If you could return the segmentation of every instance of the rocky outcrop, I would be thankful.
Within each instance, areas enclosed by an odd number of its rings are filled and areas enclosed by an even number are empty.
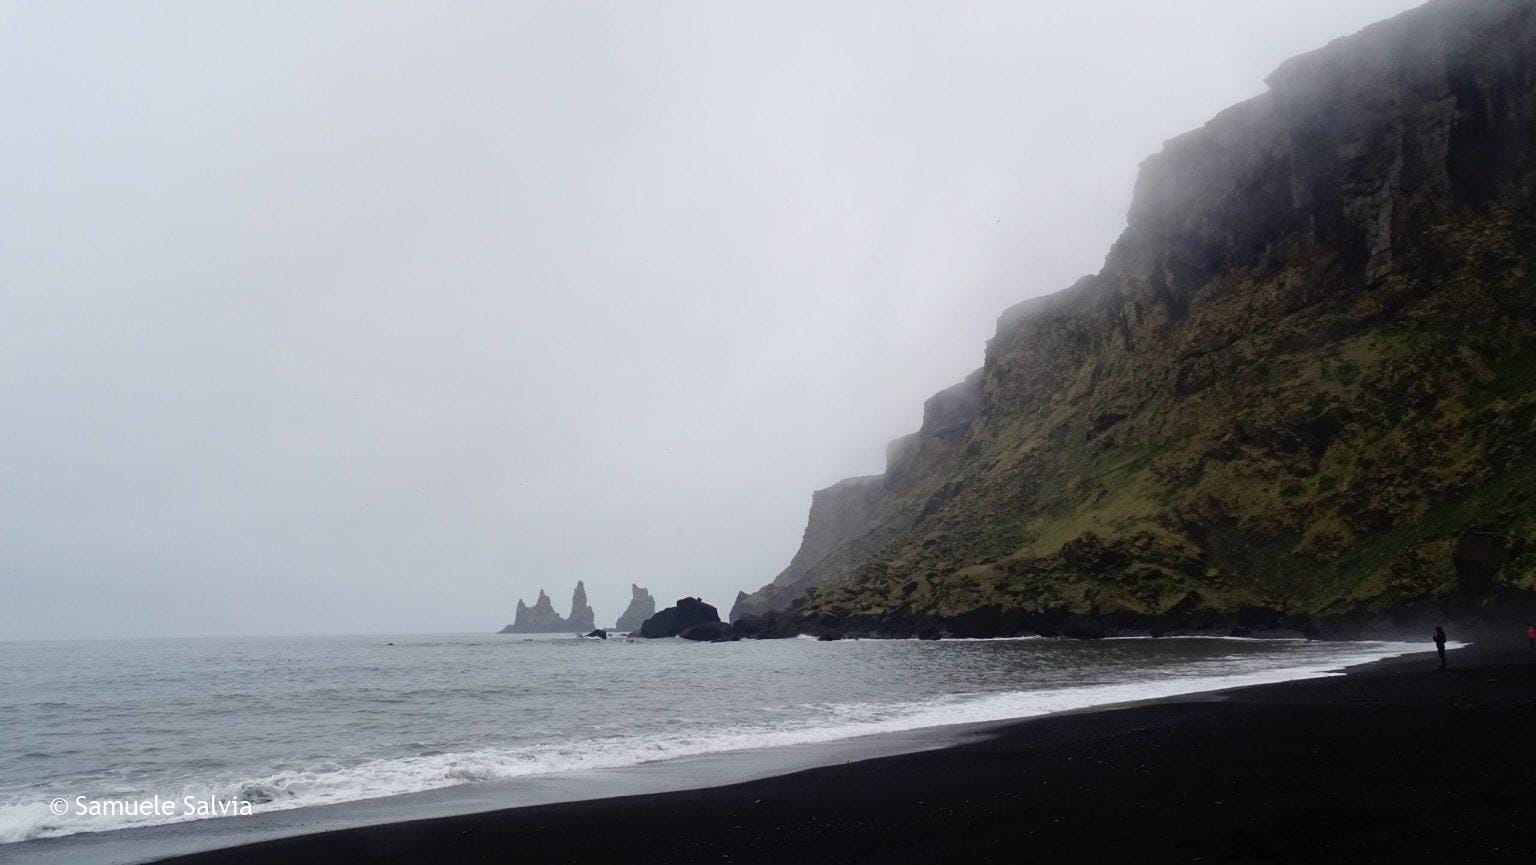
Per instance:
[[[628,606],[617,621],[614,630],[626,632],[637,632],[646,619],[654,615],[656,611],[655,600],[647,590],[632,583],[632,597]]]
[[[691,626],[683,629],[677,636],[683,639],[698,642],[728,642],[738,638],[734,634],[732,626],[724,622],[718,621]]]
[[[594,612],[588,603],[583,581],[579,580],[573,592],[571,612],[567,621],[570,629],[580,632],[589,631],[595,628],[595,617]]]
[[[579,580],[573,594],[571,614],[569,618],[560,616],[553,608],[551,600],[541,588],[534,607],[527,607],[522,600],[518,599],[514,623],[505,626],[499,633],[564,633],[571,632],[582,633],[595,629],[593,610],[588,605],[583,582]]]
[[[845,479],[813,494],[811,509],[801,546],[789,566],[767,585],[752,593],[739,592],[730,614],[731,622],[785,608],[790,602],[827,579],[826,574],[836,572],[840,558],[832,556],[857,546],[880,522],[882,506],[888,505],[887,490],[901,487],[915,467],[920,471],[926,460],[959,442],[982,406],[983,370],[977,370],[963,381],[932,396],[924,404],[923,422],[919,431],[891,442],[887,447],[887,469],[884,474]]]
[[[1056,294],[1024,302],[1002,314],[981,370],[927,402],[920,432],[891,443],[883,476],[848,479],[816,494],[800,551],[768,587],[739,596],[731,614],[739,632],[991,633],[1028,630],[1089,634],[1114,629],[1311,627],[1318,622],[1388,616],[1405,609],[1474,607],[1536,590],[1536,346],[1536,10],[1527,0],[1439,0],[1285,63],[1268,80],[1271,89],[1167,144],[1141,166],[1126,229],[1097,273]]]
[[[815,583],[816,568],[828,554],[871,530],[885,491],[885,480],[882,475],[846,479],[813,494],[809,518],[799,550],[790,563],[771,583],[751,594],[739,592],[730,614],[731,621],[777,609],[781,609]]]
[[[678,600],[675,606],[664,609],[645,621],[639,631],[640,637],[651,638],[676,637],[693,628],[722,624],[716,608],[703,602],[699,598],[689,597]]]

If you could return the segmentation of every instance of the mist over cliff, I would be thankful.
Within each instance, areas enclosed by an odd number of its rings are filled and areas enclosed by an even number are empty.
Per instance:
[[[921,430],[889,445],[884,475],[848,479],[815,493],[801,550],[771,584],[736,599],[733,620],[778,611],[807,626],[906,631],[935,622],[955,632],[986,632],[1080,620],[1132,627],[1238,620],[1262,625],[1529,598],[1535,549],[1536,293],[1530,270],[1536,221],[1536,7],[1518,0],[1439,0],[1287,62],[1268,77],[1269,90],[1174,140],[1142,164],[1126,229],[1098,272],[1053,295],[1022,303],[1001,315],[982,369],[926,402]]]

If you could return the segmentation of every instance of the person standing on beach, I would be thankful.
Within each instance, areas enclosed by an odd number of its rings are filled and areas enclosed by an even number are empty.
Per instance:
[[[1433,638],[1440,661],[1440,669],[1447,669],[1445,645],[1447,637],[1442,627],[1437,625],[1434,632]]]

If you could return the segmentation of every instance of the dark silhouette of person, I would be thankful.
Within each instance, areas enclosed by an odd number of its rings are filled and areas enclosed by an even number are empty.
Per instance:
[[[1445,633],[1442,627],[1437,625],[1434,632],[1433,638],[1440,661],[1440,669],[1446,669],[1446,651],[1445,646],[1447,638]]]
[[[1527,630],[1527,637],[1532,649],[1536,651],[1536,625],[1530,625]]]

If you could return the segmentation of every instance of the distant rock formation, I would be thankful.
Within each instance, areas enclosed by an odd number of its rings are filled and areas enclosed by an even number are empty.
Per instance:
[[[645,620],[656,614],[656,603],[651,594],[645,589],[632,583],[632,599],[624,612],[618,619],[614,631],[638,632]]]
[[[517,603],[514,622],[504,627],[500,633],[539,633],[562,632],[568,630],[564,619],[553,609],[551,600],[541,588],[534,606],[528,607],[520,598]]]
[[[593,610],[588,604],[583,582],[579,580],[573,594],[571,615],[569,619],[562,617],[554,610],[550,599],[541,588],[534,607],[529,608],[522,600],[518,600],[514,622],[504,627],[499,633],[545,633],[586,632],[595,629],[595,618]]]
[[[579,580],[573,593],[571,612],[567,621],[568,629],[584,632],[595,629],[595,615],[588,603],[583,582]]]
[[[673,637],[681,636],[690,629],[701,626],[721,624],[717,609],[698,598],[681,598],[674,607],[667,608],[647,619],[640,628],[640,636],[648,638]],[[704,639],[714,639],[713,635]]]

